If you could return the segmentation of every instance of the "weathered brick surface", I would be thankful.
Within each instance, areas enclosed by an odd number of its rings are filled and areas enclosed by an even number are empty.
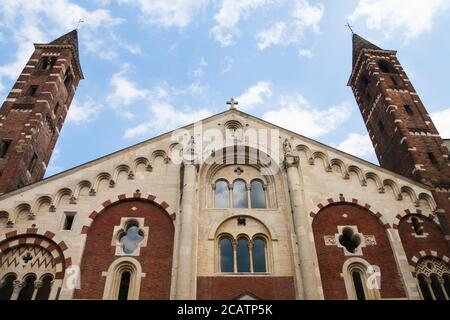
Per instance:
[[[22,186],[38,181],[42,179],[54,148],[81,76],[74,67],[76,58],[70,48],[61,46],[59,47],[37,48],[32,55],[2,106],[0,110],[0,139],[8,139],[12,140],[5,158],[0,159],[0,194],[14,190]],[[40,70],[43,55],[52,54],[56,60],[52,68],[48,70]],[[67,90],[63,81],[65,72],[68,67],[72,66],[73,81]],[[27,96],[28,89],[34,85],[39,86],[36,94],[32,97]],[[38,157],[33,170],[28,172],[29,165],[34,154]],[[55,109],[59,103],[58,111]]]
[[[115,256],[115,247],[111,245],[114,227],[120,224],[121,217],[145,218],[144,226],[149,226],[148,242],[146,247],[141,247],[139,256],[133,257],[139,261],[146,276],[142,278],[140,289],[140,299],[170,299],[170,292],[174,233],[173,222],[168,214],[157,206],[146,201],[133,200],[120,202],[107,208],[96,218],[88,232],[85,250],[83,254],[81,265],[81,288],[75,292],[75,299],[102,299],[104,291],[106,277],[102,277],[102,272],[107,271],[112,262],[121,257]],[[135,211],[130,209],[136,207]]]
[[[450,250],[448,242],[447,242],[441,228],[427,218],[421,216],[417,217],[422,220],[421,226],[423,227],[423,232],[428,235],[425,237],[418,237],[414,236],[414,231],[411,223],[408,221],[411,216],[406,216],[400,221],[399,228],[399,232],[405,252],[409,262],[412,266],[413,262],[411,260],[413,256],[420,258],[419,252],[423,250],[427,252],[434,251],[449,256]]]
[[[345,287],[344,279],[341,276],[344,263],[351,256],[345,256],[344,249],[336,246],[325,246],[324,236],[338,234],[338,226],[358,226],[358,232],[367,235],[374,235],[377,243],[375,246],[369,246],[362,248],[363,255],[359,256],[370,264],[379,266],[381,270],[381,298],[399,298],[406,297],[405,291],[401,282],[391,246],[390,245],[386,230],[381,224],[379,220],[371,215],[367,210],[356,205],[346,204],[338,204],[328,206],[321,210],[315,218],[313,222],[313,229],[325,299],[348,299]],[[343,216],[345,213],[347,217]]]
[[[243,276],[239,277],[231,276],[223,276],[219,277],[197,277],[197,299],[202,300],[229,300],[234,299],[244,293],[251,293],[264,300],[294,300],[295,296],[294,281],[293,277],[261,277]]]
[[[450,189],[450,163],[447,157],[448,151],[425,107],[396,56],[395,52],[382,50],[363,51],[361,61],[355,66],[355,70],[361,71],[358,76],[352,79],[351,85],[371,138],[381,166],[395,172],[433,187],[442,187]],[[450,193],[442,194],[435,191],[434,195],[438,208],[446,211],[447,222],[443,221],[444,228],[450,235],[450,229],[448,224],[450,220]],[[390,70],[384,70],[379,67],[379,61],[387,61]],[[436,164],[429,158],[429,153],[434,155]]]

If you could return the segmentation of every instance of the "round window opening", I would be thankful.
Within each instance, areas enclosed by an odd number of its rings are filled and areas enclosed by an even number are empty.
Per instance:
[[[119,240],[122,244],[122,246],[124,253],[128,254],[132,254],[136,249],[139,245],[139,243],[143,241],[144,237],[144,233],[143,232],[139,227],[137,223],[133,221],[127,224],[127,228],[126,231],[122,231],[120,235],[119,236]]]
[[[345,228],[339,238],[339,243],[344,247],[345,247],[347,251],[351,253],[355,253],[356,249],[360,246],[361,242],[361,239],[359,235],[354,233],[353,229],[349,228]]]

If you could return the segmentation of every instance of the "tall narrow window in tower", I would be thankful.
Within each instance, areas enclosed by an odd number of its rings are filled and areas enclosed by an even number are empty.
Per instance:
[[[417,236],[418,235],[423,235],[423,228],[419,222],[419,221],[416,217],[412,217],[411,220],[411,222],[413,226],[414,230]]]
[[[364,74],[362,74],[360,80],[360,88],[362,93],[363,91],[363,93],[367,90],[369,85],[369,81],[366,75]]]
[[[380,120],[378,123],[378,127],[381,133],[383,133],[385,129],[383,122]]]
[[[39,87],[40,86],[34,85],[32,85],[32,87],[31,85],[26,93],[27,96],[29,97],[33,97],[35,96],[37,91]]]
[[[226,237],[222,237],[220,240],[220,271],[223,272],[234,272],[234,252],[232,242],[230,238]]]
[[[264,186],[262,182],[258,180],[255,180],[251,182],[251,207],[254,208],[266,208],[266,203]]]
[[[258,237],[253,240],[253,248],[252,252],[253,264],[253,272],[266,272],[266,243],[265,239],[261,237]]]
[[[0,280],[0,300],[10,300],[11,297],[14,289],[13,287],[13,283],[16,279],[17,276],[14,274],[9,274],[4,277],[4,278]]]
[[[64,217],[63,230],[64,230],[68,231],[72,229],[72,228],[76,213],[72,212],[65,212]]]
[[[230,196],[229,185],[227,181],[225,180],[220,180],[215,183],[214,198],[215,204],[214,202],[214,207],[217,208],[229,208],[230,206]]]
[[[53,66],[55,62],[55,58],[53,57],[44,56],[41,60],[40,64],[39,65],[39,69],[42,70],[46,71],[51,69]]]
[[[57,116],[60,106],[60,105],[61,104],[57,103],[53,111],[55,116]]]
[[[118,300],[128,300],[129,290],[130,285],[131,275],[129,271],[124,271],[121,275],[119,287]]]
[[[49,275],[45,275],[41,280],[41,285],[36,294],[35,300],[48,300],[50,296],[53,279],[53,276]]]
[[[381,72],[388,74],[392,74],[396,73],[396,71],[391,62],[390,62],[386,60],[382,59],[378,61],[378,67],[380,68]]]
[[[26,276],[25,280],[24,278],[25,284],[25,285],[20,292],[18,298],[16,299],[21,300],[31,300],[33,296],[34,290],[34,283],[36,279],[36,276],[33,274]]]
[[[404,105],[405,112],[410,116],[413,116],[414,114],[414,113],[410,105]]]
[[[242,237],[238,239],[237,250],[237,271],[240,272],[251,272],[250,264],[250,260],[249,245],[248,240],[244,237]]]
[[[0,143],[0,159],[4,158],[5,157],[12,142],[12,140],[8,139],[2,139],[2,141]]]
[[[72,84],[73,77],[71,72],[68,68],[65,73],[63,81],[66,88],[69,93],[70,91],[70,87]]]
[[[236,208],[248,208],[248,196],[247,189],[245,181],[241,180],[236,180],[233,184],[233,207]]]
[[[28,170],[30,174],[32,174],[34,170],[37,163],[38,158],[36,153],[35,152],[30,160],[28,167]]]
[[[352,272],[352,278],[357,300],[366,300],[366,299],[363,282],[361,272],[358,270],[356,270]]]
[[[434,154],[435,153],[429,152],[427,153],[430,161],[433,165],[437,165],[438,163],[438,162]]]

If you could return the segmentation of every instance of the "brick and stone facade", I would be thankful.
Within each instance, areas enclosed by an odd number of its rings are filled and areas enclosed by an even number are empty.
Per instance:
[[[78,84],[83,77],[78,55],[77,32],[75,30],[47,44],[35,44],[35,50],[23,70],[3,104],[0,111],[0,194],[8,192],[38,181],[43,178],[49,161],[60,133]]]
[[[358,299],[395,299],[448,298],[448,293],[443,291],[449,275],[449,246],[440,215],[443,211],[434,186],[407,173],[412,156],[399,164],[400,172],[375,165],[232,108],[227,111],[187,126],[178,131],[165,134],[0,196],[0,299],[37,299],[44,296],[50,299]],[[389,121],[391,113],[382,111],[371,115],[384,120],[386,130],[397,131]],[[261,132],[270,133],[271,142],[245,139]],[[377,153],[384,159],[391,151],[382,138]],[[437,285],[434,273],[442,283],[441,291],[430,293],[423,288],[426,280],[434,291]],[[208,145],[211,132],[220,135],[220,145]],[[372,138],[376,132],[368,116]],[[364,103],[359,103],[363,113],[367,114]],[[384,97],[393,94],[385,87]],[[435,141],[441,138],[424,135]],[[28,273],[19,272],[19,266]]]

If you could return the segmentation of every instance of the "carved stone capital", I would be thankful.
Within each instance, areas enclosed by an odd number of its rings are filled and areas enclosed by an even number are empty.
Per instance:
[[[19,292],[23,289],[26,284],[25,281],[21,280],[14,280],[13,283],[13,288],[14,292]]]
[[[37,289],[41,288],[43,284],[41,280],[37,280],[35,281],[34,282],[34,288]]]
[[[284,164],[286,169],[293,167],[298,168],[299,166],[299,158],[298,156],[286,155],[285,157]]]

